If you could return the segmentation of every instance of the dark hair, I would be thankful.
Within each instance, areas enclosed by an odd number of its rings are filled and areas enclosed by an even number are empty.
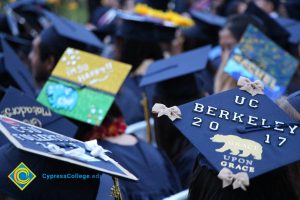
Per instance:
[[[55,61],[56,64],[67,47],[77,48],[78,49],[85,50],[87,49],[85,45],[75,41],[62,37],[56,30],[54,26],[50,26],[42,31],[40,34],[41,40],[39,48],[40,48],[40,60],[45,61],[50,55],[54,57]]]
[[[118,41],[120,45],[117,47],[121,49],[120,50],[121,55],[120,60],[122,62],[127,63],[132,65],[132,70],[130,71],[135,71],[140,64],[146,59],[151,59],[156,60],[161,59],[163,58],[163,54],[162,50],[160,46],[157,42],[144,41],[140,41],[128,39],[121,39],[120,37]]]
[[[201,166],[201,158],[199,157],[195,165],[192,181],[190,185],[189,192],[189,200],[207,200],[205,199],[215,200],[219,199],[230,200],[236,199],[251,200],[255,199],[256,200],[279,200],[283,199],[296,200],[296,195],[291,183],[287,175],[286,170],[288,168],[284,167],[280,168],[252,179],[250,185],[247,189],[247,192],[240,189],[233,189],[231,185],[222,189],[222,181],[216,176],[218,175],[216,171],[205,166]]]
[[[197,83],[196,77],[192,74],[165,81],[160,83],[156,85],[155,90],[155,94],[153,98],[153,102],[158,103],[163,103],[168,107],[185,103],[203,97],[204,95]],[[163,149],[167,154],[172,161],[176,160],[186,149],[191,147],[190,143],[174,125],[165,117],[161,117],[159,118],[154,118],[155,124],[155,131],[156,141],[159,147]]]
[[[277,11],[280,5],[280,0],[266,0],[269,2],[273,4],[275,12],[276,11]]]
[[[239,41],[243,35],[244,32],[249,24],[251,24],[263,32],[264,32],[263,24],[257,19],[251,15],[245,14],[238,14],[230,17],[228,19],[226,23],[223,28],[224,29],[229,29],[229,30],[237,41]]]

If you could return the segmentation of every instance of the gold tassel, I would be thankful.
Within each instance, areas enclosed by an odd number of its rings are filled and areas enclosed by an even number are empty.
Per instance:
[[[147,138],[147,142],[151,144],[152,142],[151,126],[150,123],[150,114],[148,108],[148,99],[146,93],[142,93],[143,97],[142,102],[141,102],[143,106],[144,111],[144,115],[146,123],[147,128],[146,129]]]
[[[116,199],[114,200],[122,200],[122,196],[121,191],[119,186],[119,182],[117,177],[113,177],[113,180],[114,184],[112,188],[111,189],[112,196]]]

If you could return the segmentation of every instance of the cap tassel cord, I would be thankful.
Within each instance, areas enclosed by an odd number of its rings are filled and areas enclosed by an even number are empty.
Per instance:
[[[240,172],[236,174],[232,174],[234,173],[229,169],[227,168],[223,168],[219,173],[217,177],[223,181],[223,188],[224,188],[232,184],[234,190],[235,189],[240,188],[244,190],[244,191],[248,190],[245,188],[250,185],[250,183],[248,174],[244,172]]]
[[[261,81],[257,80],[253,82],[250,81],[250,79],[241,76],[238,81],[237,84],[239,87],[240,85],[240,90],[242,90],[246,91],[252,95],[253,96],[254,96],[258,94],[264,94],[263,89],[264,91],[264,87]]]
[[[122,200],[122,194],[119,186],[119,182],[117,177],[113,177],[113,180],[114,184],[111,189],[111,194],[114,198],[116,200]]]
[[[181,113],[180,109],[176,106],[171,107],[169,108],[164,105],[165,104],[155,103],[153,107],[152,108],[152,113],[157,114],[158,117],[160,117],[164,115],[166,115],[170,120],[175,121],[177,119],[181,119]]]
[[[150,114],[148,108],[148,99],[145,93],[143,93],[143,98],[141,103],[143,107],[145,120],[146,122],[146,127],[147,141],[148,143],[152,143],[152,134],[150,120]]]

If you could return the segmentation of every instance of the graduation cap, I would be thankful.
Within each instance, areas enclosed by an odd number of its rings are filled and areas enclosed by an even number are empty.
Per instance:
[[[141,87],[164,81],[196,72],[201,70],[205,68],[207,63],[208,53],[212,47],[206,46],[199,48],[177,55],[176,55],[166,59],[159,60],[151,64],[148,69],[141,81],[140,86]]]
[[[162,0],[158,1],[152,0],[135,0],[135,4],[141,3],[146,4],[153,8],[161,10],[166,10],[168,9],[168,5],[170,1],[171,0]]]
[[[100,7],[95,10],[90,18],[90,22],[96,26],[96,29],[91,31],[95,34],[95,35],[101,39],[103,39],[108,35],[115,35],[115,34],[117,27],[117,16],[118,12],[116,9],[108,7]]]
[[[12,3],[8,4],[5,8],[7,18],[10,29],[12,34],[15,36],[29,37],[33,38],[37,36],[39,31],[43,28],[45,28],[43,23],[42,16],[43,18],[42,11],[44,6],[46,2],[45,0],[22,0]]]
[[[284,47],[286,44],[290,35],[288,31],[283,28],[285,27],[283,27],[273,19],[266,13],[258,7],[252,2],[251,1],[248,5],[247,9],[245,12],[246,14],[250,14],[254,17],[261,21],[261,22],[265,28],[266,32],[266,33],[270,38],[281,46]]]
[[[298,92],[295,92],[291,94],[287,97],[288,102],[296,109],[296,111],[300,113],[300,91],[296,91]]]
[[[278,18],[275,20],[288,31],[290,35],[289,40],[289,42],[296,45],[300,43],[300,35],[298,34],[300,30],[300,21],[295,20],[287,18]]]
[[[93,33],[89,31],[83,26],[67,19],[56,15],[53,13],[46,10],[44,10],[44,12],[45,16],[49,19],[58,34],[64,38],[78,42],[85,45],[95,47],[99,49],[103,49],[103,44]]]
[[[184,29],[182,31],[185,37],[190,38],[201,39],[199,40],[207,41],[207,43],[213,44],[217,42],[218,40],[218,33],[220,29],[224,26],[226,22],[226,18],[221,16],[210,14],[212,13],[201,12],[193,10],[189,12],[196,23],[193,27]]]
[[[71,48],[67,48],[54,69],[50,77],[44,86],[37,99],[41,103],[59,114],[70,117],[89,124],[100,125],[111,106],[118,91],[123,83],[131,68],[131,66],[127,64],[105,58],[86,52]]]
[[[77,126],[68,120],[61,116],[53,112],[48,108],[44,106],[37,102],[33,98],[26,95],[20,91],[12,87],[5,90],[5,94],[2,99],[0,103],[0,114],[9,117],[40,127],[56,132],[59,132],[64,135],[74,138],[77,130]]]
[[[297,0],[287,0],[284,5],[287,10],[288,16],[291,18],[295,19],[300,20],[300,15],[299,11],[300,7],[300,2]]]
[[[159,104],[154,105],[152,111],[160,116],[166,115],[172,120],[174,124],[200,152],[208,161],[219,174],[219,178],[223,179],[223,188],[225,182],[224,178],[233,175],[234,179],[227,184],[229,185],[233,182],[234,187],[240,181],[242,189],[249,185],[249,179],[256,177],[268,172],[297,161],[300,159],[299,142],[300,137],[299,132],[299,124],[292,119],[271,100],[263,94],[263,90],[262,83],[258,81],[252,82],[242,76],[238,83],[240,87],[200,99],[175,107],[167,108],[163,105]]]
[[[224,26],[226,22],[226,18],[221,16],[210,14],[212,13],[199,12],[192,10],[191,13],[192,17],[197,20],[198,23],[205,23],[209,25],[218,27],[222,27]]]
[[[266,36],[255,27],[249,24],[241,39],[239,44],[234,49],[223,70],[236,80],[238,80],[240,76],[245,76],[253,81],[259,78],[264,84],[264,91],[267,96],[274,100],[280,97],[285,91],[298,66],[298,60],[284,50]]]
[[[29,6],[34,4],[37,5],[42,5],[46,3],[46,0],[20,0],[16,1],[7,5],[7,7],[11,8],[12,9],[18,9],[24,6]]]
[[[123,38],[128,39],[143,41],[168,41],[172,40],[175,36],[175,32],[177,29],[173,24],[163,23],[163,21],[158,19],[151,18],[146,16],[139,15],[131,13],[120,12],[118,15],[119,18],[122,19],[122,23],[120,27],[117,29],[116,36]]]
[[[2,48],[2,56],[3,62],[1,67],[3,71],[1,81],[1,85],[6,87],[10,85],[13,85],[19,88],[26,94],[33,97],[35,94],[34,82],[31,74],[29,70],[22,62],[18,57],[14,51],[6,41],[3,35],[0,35],[0,39]],[[11,79],[8,79],[8,78],[5,74],[7,71]]]
[[[82,142],[78,140],[38,127],[7,117],[0,115],[0,130],[15,147],[23,151],[31,153],[44,158],[46,157],[88,169],[92,169],[116,177],[121,177],[130,180],[137,180],[137,178],[121,166],[107,154],[108,151],[99,146],[96,140],[87,142]]]

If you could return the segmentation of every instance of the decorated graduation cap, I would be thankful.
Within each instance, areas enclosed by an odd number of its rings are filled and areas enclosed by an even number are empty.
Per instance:
[[[44,13],[46,17],[50,20],[50,22],[60,36],[67,39],[78,42],[84,45],[95,47],[99,49],[101,49],[103,46],[102,42],[91,32],[89,31],[83,26],[67,19],[56,15],[53,13],[46,10],[45,9],[43,13]]]
[[[264,85],[264,91],[267,96],[274,100],[281,96],[285,91],[298,65],[298,61],[292,56],[287,52],[285,51],[266,36],[253,26],[249,25],[246,30],[238,46],[234,49],[232,54],[225,66],[224,71],[230,75],[237,80],[241,76],[245,76],[253,81],[258,79],[262,81]]]
[[[184,17],[177,13],[172,11],[163,12],[162,10],[154,9],[144,4],[137,4],[134,9],[134,12],[130,13],[126,12],[119,12],[119,16],[123,22],[118,32],[117,31],[117,36],[119,36],[128,39],[132,39],[146,41],[169,41],[173,39],[175,35],[175,32],[178,27],[189,27],[193,25],[193,20],[189,19],[191,18]]]
[[[131,69],[130,65],[105,58],[86,52],[71,48],[67,48],[57,64],[50,77],[44,86],[37,99],[39,102],[48,107],[53,111],[65,116],[93,125],[100,125],[105,117],[114,100],[115,96],[120,88],[123,82]]]
[[[172,79],[178,77],[193,73],[201,70],[205,68],[207,63],[207,59],[208,53],[211,47],[210,46],[207,46],[199,48],[177,55],[173,56],[169,58],[156,61],[150,65],[146,73],[142,79],[140,85],[141,87],[153,84]]]
[[[0,114],[9,117],[31,124],[35,126],[44,128],[55,132],[59,132],[62,134],[72,138],[75,136],[77,130],[77,126],[63,117],[53,112],[48,108],[44,106],[37,102],[33,98],[26,95],[20,91],[12,87],[5,90],[5,94],[2,99],[0,103]]]
[[[5,87],[11,85],[15,86],[19,88],[26,94],[29,96],[35,96],[35,94],[34,83],[33,78],[28,68],[22,62],[18,57],[14,51],[7,42],[4,36],[0,34],[0,39],[2,50],[2,61],[1,68],[3,71],[1,79],[1,85]],[[9,76],[6,75],[8,74]]]
[[[4,134],[15,147],[23,151],[28,152],[40,156],[54,159],[73,164],[81,167],[95,170],[116,177],[120,177],[131,180],[137,180],[137,178],[117,163],[116,161],[109,157],[108,151],[99,146],[96,140],[85,142],[80,141],[51,131],[27,124],[23,122],[7,117],[0,115],[0,129],[2,134]]]
[[[248,79],[242,76],[237,83],[240,87],[200,99],[178,106],[168,108],[161,104],[155,104],[152,111],[160,116],[164,115],[168,116],[173,123],[202,154],[219,174],[218,177],[223,180],[223,187],[233,184],[234,189],[240,187],[245,190],[249,183],[249,179],[256,177],[268,172],[297,161],[300,159],[299,142],[300,137],[299,132],[299,124],[292,119],[271,100],[267,96],[263,94],[263,84],[259,81],[252,82]]]

